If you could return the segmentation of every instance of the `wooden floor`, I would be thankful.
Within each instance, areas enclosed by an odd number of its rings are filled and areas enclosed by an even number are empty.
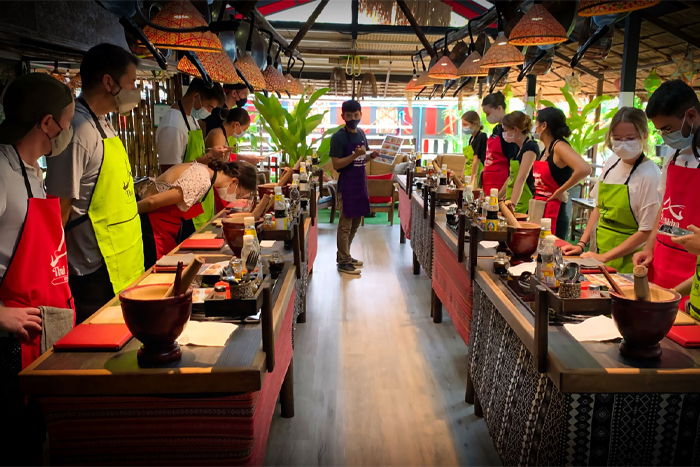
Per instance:
[[[275,413],[268,442],[265,464],[274,465],[501,465],[483,420],[474,416],[472,406],[464,402],[467,349],[445,312],[443,324],[434,324],[429,316],[430,282],[426,275],[412,276],[412,252],[410,244],[399,245],[399,226],[361,226],[353,245],[353,256],[365,262],[361,278],[342,276],[336,271],[335,256],[336,224],[320,224],[318,255],[310,282],[307,323],[298,325],[295,337],[294,370],[296,416],[291,419],[281,419],[279,404]]]

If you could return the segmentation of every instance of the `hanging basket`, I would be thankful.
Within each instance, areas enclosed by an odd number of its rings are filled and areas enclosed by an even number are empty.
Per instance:
[[[374,98],[378,97],[377,83],[374,74],[370,72],[366,72],[363,76],[360,86],[359,95],[361,97],[368,97],[368,95]]]

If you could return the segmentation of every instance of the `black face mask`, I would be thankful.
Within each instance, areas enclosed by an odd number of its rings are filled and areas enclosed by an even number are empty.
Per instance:
[[[357,129],[358,126],[360,122],[360,119],[355,119],[357,120],[350,120],[346,121],[346,128],[353,130]]]
[[[242,98],[236,102],[237,107],[241,108],[245,106],[247,102],[247,98]]]

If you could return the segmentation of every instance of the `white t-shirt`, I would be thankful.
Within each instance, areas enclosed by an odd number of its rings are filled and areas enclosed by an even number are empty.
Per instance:
[[[639,225],[639,231],[649,231],[653,229],[656,218],[662,199],[657,190],[661,176],[660,168],[652,161],[647,159],[640,164],[632,175],[628,184],[631,209]],[[613,154],[605,163],[601,176],[591,192],[591,197],[597,200],[599,183],[603,180],[603,175],[607,173],[604,182],[608,184],[624,184],[629,176],[633,166],[620,161],[614,168],[610,169],[620,158]]]
[[[688,146],[681,151],[676,159],[675,164],[683,167],[694,168],[700,168],[700,162],[695,157],[692,150],[692,146]],[[669,165],[673,159],[677,150],[669,147],[665,157],[660,184],[658,187],[659,196],[662,201],[665,193],[666,186],[667,170]]]
[[[162,116],[155,134],[157,151],[160,165],[174,165],[184,162],[184,156],[188,140],[188,131],[200,129],[195,118],[188,115],[189,130],[180,110],[171,108]]]

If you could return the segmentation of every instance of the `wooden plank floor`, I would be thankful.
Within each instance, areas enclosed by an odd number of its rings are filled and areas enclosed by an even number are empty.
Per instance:
[[[281,419],[279,403],[271,427],[265,463],[272,465],[499,465],[500,461],[493,447],[484,421],[473,414],[473,406],[464,403],[467,357],[467,349],[445,312],[443,324],[434,324],[429,316],[430,280],[423,274],[413,277],[411,244],[399,245],[399,226],[361,226],[353,246],[353,256],[365,262],[361,278],[342,276],[335,269],[336,224],[319,225],[319,248],[308,296],[308,321],[297,326],[294,359],[295,418]]]

